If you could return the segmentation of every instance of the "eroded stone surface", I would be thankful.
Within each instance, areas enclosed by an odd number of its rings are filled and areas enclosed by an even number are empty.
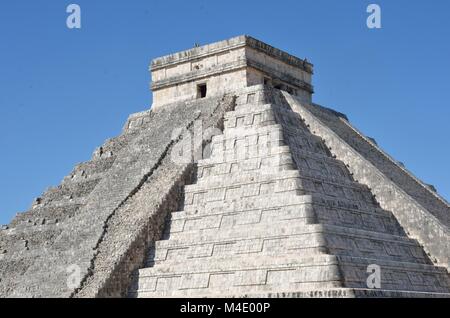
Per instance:
[[[294,297],[371,297],[417,297],[421,296],[440,297],[449,296],[450,280],[446,269],[435,265],[418,242],[408,236],[395,216],[399,214],[383,209],[367,185],[356,182],[345,164],[333,156],[323,135],[306,115],[298,109],[298,100],[285,92],[267,88],[256,91],[252,102],[240,105],[225,115],[225,129],[223,135],[213,137],[211,158],[199,162],[196,184],[185,186],[184,210],[173,213],[167,224],[163,240],[150,247],[145,268],[138,270],[129,296],[142,297],[199,297],[231,295],[235,297],[251,295],[269,296],[273,294]],[[367,267],[375,263],[382,269],[381,280],[382,289],[372,293],[367,292]]]
[[[51,188],[34,200],[31,210],[16,216],[9,225],[0,228],[0,297],[401,297],[449,297],[450,283],[448,275],[450,207],[430,186],[420,181],[378,147],[372,138],[365,137],[352,126],[344,114],[311,103],[313,65],[248,36],[234,38],[155,59],[151,66],[154,103],[152,109],[130,115],[122,134],[109,140],[95,150],[91,160],[77,165],[59,186]],[[376,263],[381,269],[381,290],[367,289],[367,266]],[[193,151],[187,161],[178,161],[188,144]]]

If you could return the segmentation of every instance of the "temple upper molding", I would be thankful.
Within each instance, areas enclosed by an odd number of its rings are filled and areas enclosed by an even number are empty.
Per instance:
[[[284,90],[302,99],[307,102],[311,102],[312,95],[314,91],[312,84],[313,65],[307,61],[289,54],[251,37],[243,35],[226,40],[194,48],[154,59],[151,64],[150,69],[152,76],[151,90],[153,91],[153,108],[179,101],[185,101],[199,98],[215,96],[228,93],[234,90],[256,85],[270,85],[276,88]]]
[[[158,70],[158,69],[195,59],[200,59],[210,55],[246,46],[257,50],[265,54],[282,61],[287,64],[300,68],[313,75],[313,64],[305,60],[292,55],[274,47],[252,37],[247,35],[242,35],[233,38],[197,47],[153,59],[150,66],[150,70]]]

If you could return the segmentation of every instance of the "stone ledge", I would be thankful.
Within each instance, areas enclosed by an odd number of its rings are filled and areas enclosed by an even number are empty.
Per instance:
[[[154,59],[151,64],[150,70],[154,71],[168,66],[177,64],[192,60],[203,58],[207,56],[247,46],[286,63],[292,66],[300,68],[305,71],[312,74],[313,72],[313,65],[305,60],[301,59],[276,48],[256,39],[246,35],[241,35],[230,39],[198,47]]]
[[[239,70],[247,66],[247,61],[243,59],[229,63],[223,64],[218,66],[199,71],[193,71],[180,75],[157,81],[151,82],[151,87],[152,91],[156,91],[160,89],[180,84],[213,76],[218,75],[222,75],[225,73]]]
[[[260,71],[274,78],[291,84],[299,89],[305,90],[310,93],[314,93],[313,87],[311,84],[275,70],[248,57],[229,63],[223,64],[200,71],[196,70],[180,75],[157,81],[151,82],[151,87],[152,91],[156,91],[168,87],[209,77],[217,75],[221,75],[228,72],[236,71],[243,68],[250,67]]]
[[[293,290],[287,288],[285,289],[280,289],[268,292],[253,292],[233,294],[221,292],[220,290],[210,291],[208,293],[189,296],[190,299],[203,298],[275,298],[450,298],[450,293],[444,293],[420,292],[401,291],[378,289],[337,288],[327,288],[308,290],[297,289]],[[137,292],[135,296],[140,296],[145,295],[145,293]]]

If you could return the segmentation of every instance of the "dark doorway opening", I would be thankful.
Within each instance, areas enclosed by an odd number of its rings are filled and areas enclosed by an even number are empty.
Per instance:
[[[276,89],[282,90],[282,85],[280,84],[278,84],[273,87]]]
[[[205,84],[199,84],[197,87],[197,97],[200,98],[205,98],[207,93],[207,85]]]

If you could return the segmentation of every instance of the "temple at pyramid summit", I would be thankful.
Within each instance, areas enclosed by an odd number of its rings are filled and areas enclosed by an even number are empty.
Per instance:
[[[34,201],[29,211],[19,214],[0,230],[0,297],[341,297],[450,297],[450,204],[429,185],[420,180],[350,123],[346,115],[313,102],[313,65],[305,59],[298,58],[249,36],[240,36],[154,59],[150,65],[153,99],[152,108],[129,116],[120,135],[108,140],[95,150],[91,160],[78,164],[59,186],[50,188]]]

